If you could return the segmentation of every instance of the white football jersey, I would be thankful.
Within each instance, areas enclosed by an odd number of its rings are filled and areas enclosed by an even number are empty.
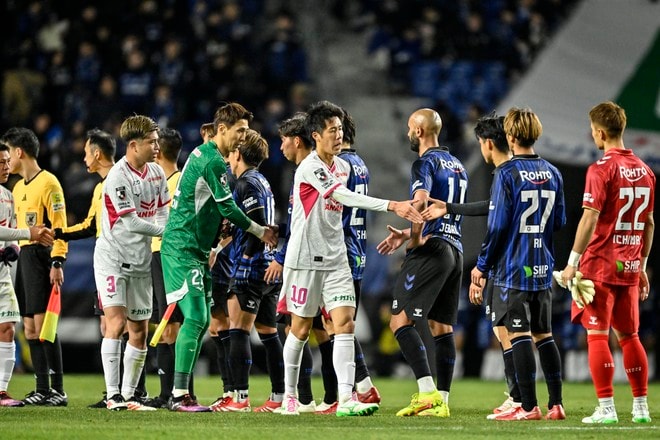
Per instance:
[[[154,163],[147,163],[143,173],[131,167],[124,157],[115,164],[109,172],[104,184],[103,195],[101,234],[96,243],[94,259],[95,265],[100,264],[108,268],[121,268],[122,272],[145,275],[150,273],[151,253],[151,236],[129,231],[125,216],[133,212],[144,221],[155,223],[157,210],[167,205],[170,199],[166,177],[161,167]]]
[[[295,173],[294,181],[290,233],[284,265],[291,268],[298,269],[332,270],[347,264],[347,260],[342,221],[343,205],[329,197],[338,186],[346,184],[351,166],[343,159],[335,157],[330,169],[313,150],[299,165]]]
[[[3,186],[0,186],[0,227],[15,229],[12,231],[7,231],[7,235],[15,235],[12,233],[19,233],[15,230],[16,226],[16,217],[14,209],[13,197],[11,192]],[[0,264],[0,282],[11,282],[11,277],[9,267],[1,263]],[[17,241],[0,237],[0,250],[10,245],[17,245]]]

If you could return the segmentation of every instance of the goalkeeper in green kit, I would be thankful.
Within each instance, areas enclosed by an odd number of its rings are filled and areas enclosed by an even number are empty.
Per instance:
[[[193,412],[209,411],[208,407],[199,405],[194,397],[189,394],[188,387],[189,379],[199,355],[203,337],[210,323],[211,278],[208,262],[209,253],[218,235],[219,226],[225,218],[238,227],[256,236],[268,244],[276,245],[277,239],[275,231],[269,227],[252,222],[234,203],[231,191],[227,184],[227,169],[224,158],[244,141],[248,127],[253,115],[240,104],[230,103],[217,108],[214,119],[216,134],[211,140],[192,151],[185,165],[172,201],[170,215],[163,236],[161,252],[164,278],[168,305],[177,301],[184,318],[176,343],[174,387],[168,407],[172,411]]]

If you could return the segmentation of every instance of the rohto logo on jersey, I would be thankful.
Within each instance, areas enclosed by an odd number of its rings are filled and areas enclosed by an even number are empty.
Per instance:
[[[520,176],[523,181],[527,181],[537,185],[542,184],[552,179],[552,175],[551,171],[547,170],[528,171],[522,170],[520,172]]]

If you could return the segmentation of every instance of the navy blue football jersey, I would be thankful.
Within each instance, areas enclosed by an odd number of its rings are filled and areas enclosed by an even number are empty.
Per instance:
[[[266,224],[270,225],[274,224],[275,210],[274,197],[269,183],[263,175],[256,169],[251,169],[246,171],[237,179],[233,195],[235,201],[238,207],[249,216],[251,211],[259,209],[263,209],[263,214]],[[272,259],[274,252],[271,250],[266,250],[263,246],[261,250],[252,256],[252,268],[249,278],[263,280],[265,270]],[[231,248],[230,257],[234,263],[245,253],[249,234],[240,228],[236,228],[234,232]],[[232,277],[235,275],[236,265],[232,269]]]
[[[537,155],[518,155],[498,167],[495,171],[491,191],[487,231],[477,263],[477,268],[486,274],[490,269],[495,285],[525,291],[536,291],[550,288],[554,265],[553,234],[566,223],[562,176],[557,168]]]
[[[367,238],[366,221],[367,211],[363,209],[349,207],[345,206],[343,210],[342,222],[347,253],[353,279],[358,280],[362,279],[366,261],[366,252]],[[345,149],[340,152],[338,156],[348,162],[351,168],[346,185],[348,189],[359,194],[368,195],[369,173],[368,169],[364,162],[354,149]]]
[[[462,164],[457,158],[450,154],[446,147],[436,147],[428,150],[412,164],[410,196],[420,189],[428,192],[430,197],[452,203],[464,203],[468,182],[467,172]],[[422,234],[424,236],[429,235],[440,238],[450,243],[462,252],[461,233],[462,215],[448,214],[440,218],[425,223]]]

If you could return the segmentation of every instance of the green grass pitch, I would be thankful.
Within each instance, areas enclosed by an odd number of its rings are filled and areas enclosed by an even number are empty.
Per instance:
[[[396,411],[405,406],[416,389],[415,380],[375,378],[383,399],[380,410],[373,417],[351,418],[305,414],[298,417],[286,417],[275,414],[238,413],[173,413],[163,409],[153,412],[112,412],[104,409],[90,410],[85,406],[99,400],[104,387],[102,375],[65,375],[65,387],[69,397],[69,406],[65,408],[26,407],[20,408],[0,408],[0,432],[3,439],[68,439],[210,439],[214,438],[251,439],[339,439],[343,440],[358,439],[475,439],[512,438],[537,439],[656,439],[660,438],[660,383],[651,384],[649,391],[649,403],[653,423],[645,425],[632,424],[630,414],[632,397],[626,384],[620,384],[614,389],[619,418],[618,425],[600,426],[583,426],[579,420],[592,413],[597,401],[590,383],[568,383],[564,385],[564,404],[568,418],[564,421],[497,422],[485,420],[486,415],[503,400],[504,383],[469,380],[456,381],[453,385],[450,401],[451,417],[447,419],[419,417],[395,417]],[[220,378],[202,377],[194,381],[200,403],[210,404],[219,394]],[[269,382],[266,376],[253,376],[251,380],[250,396],[253,407],[260,406],[269,394]],[[9,391],[17,399],[33,389],[34,381],[31,375],[18,374],[13,377]],[[544,383],[537,383],[538,396],[545,412],[546,391]],[[147,385],[153,395],[159,388],[158,377],[149,375]],[[320,377],[313,377],[316,402],[322,397]]]

